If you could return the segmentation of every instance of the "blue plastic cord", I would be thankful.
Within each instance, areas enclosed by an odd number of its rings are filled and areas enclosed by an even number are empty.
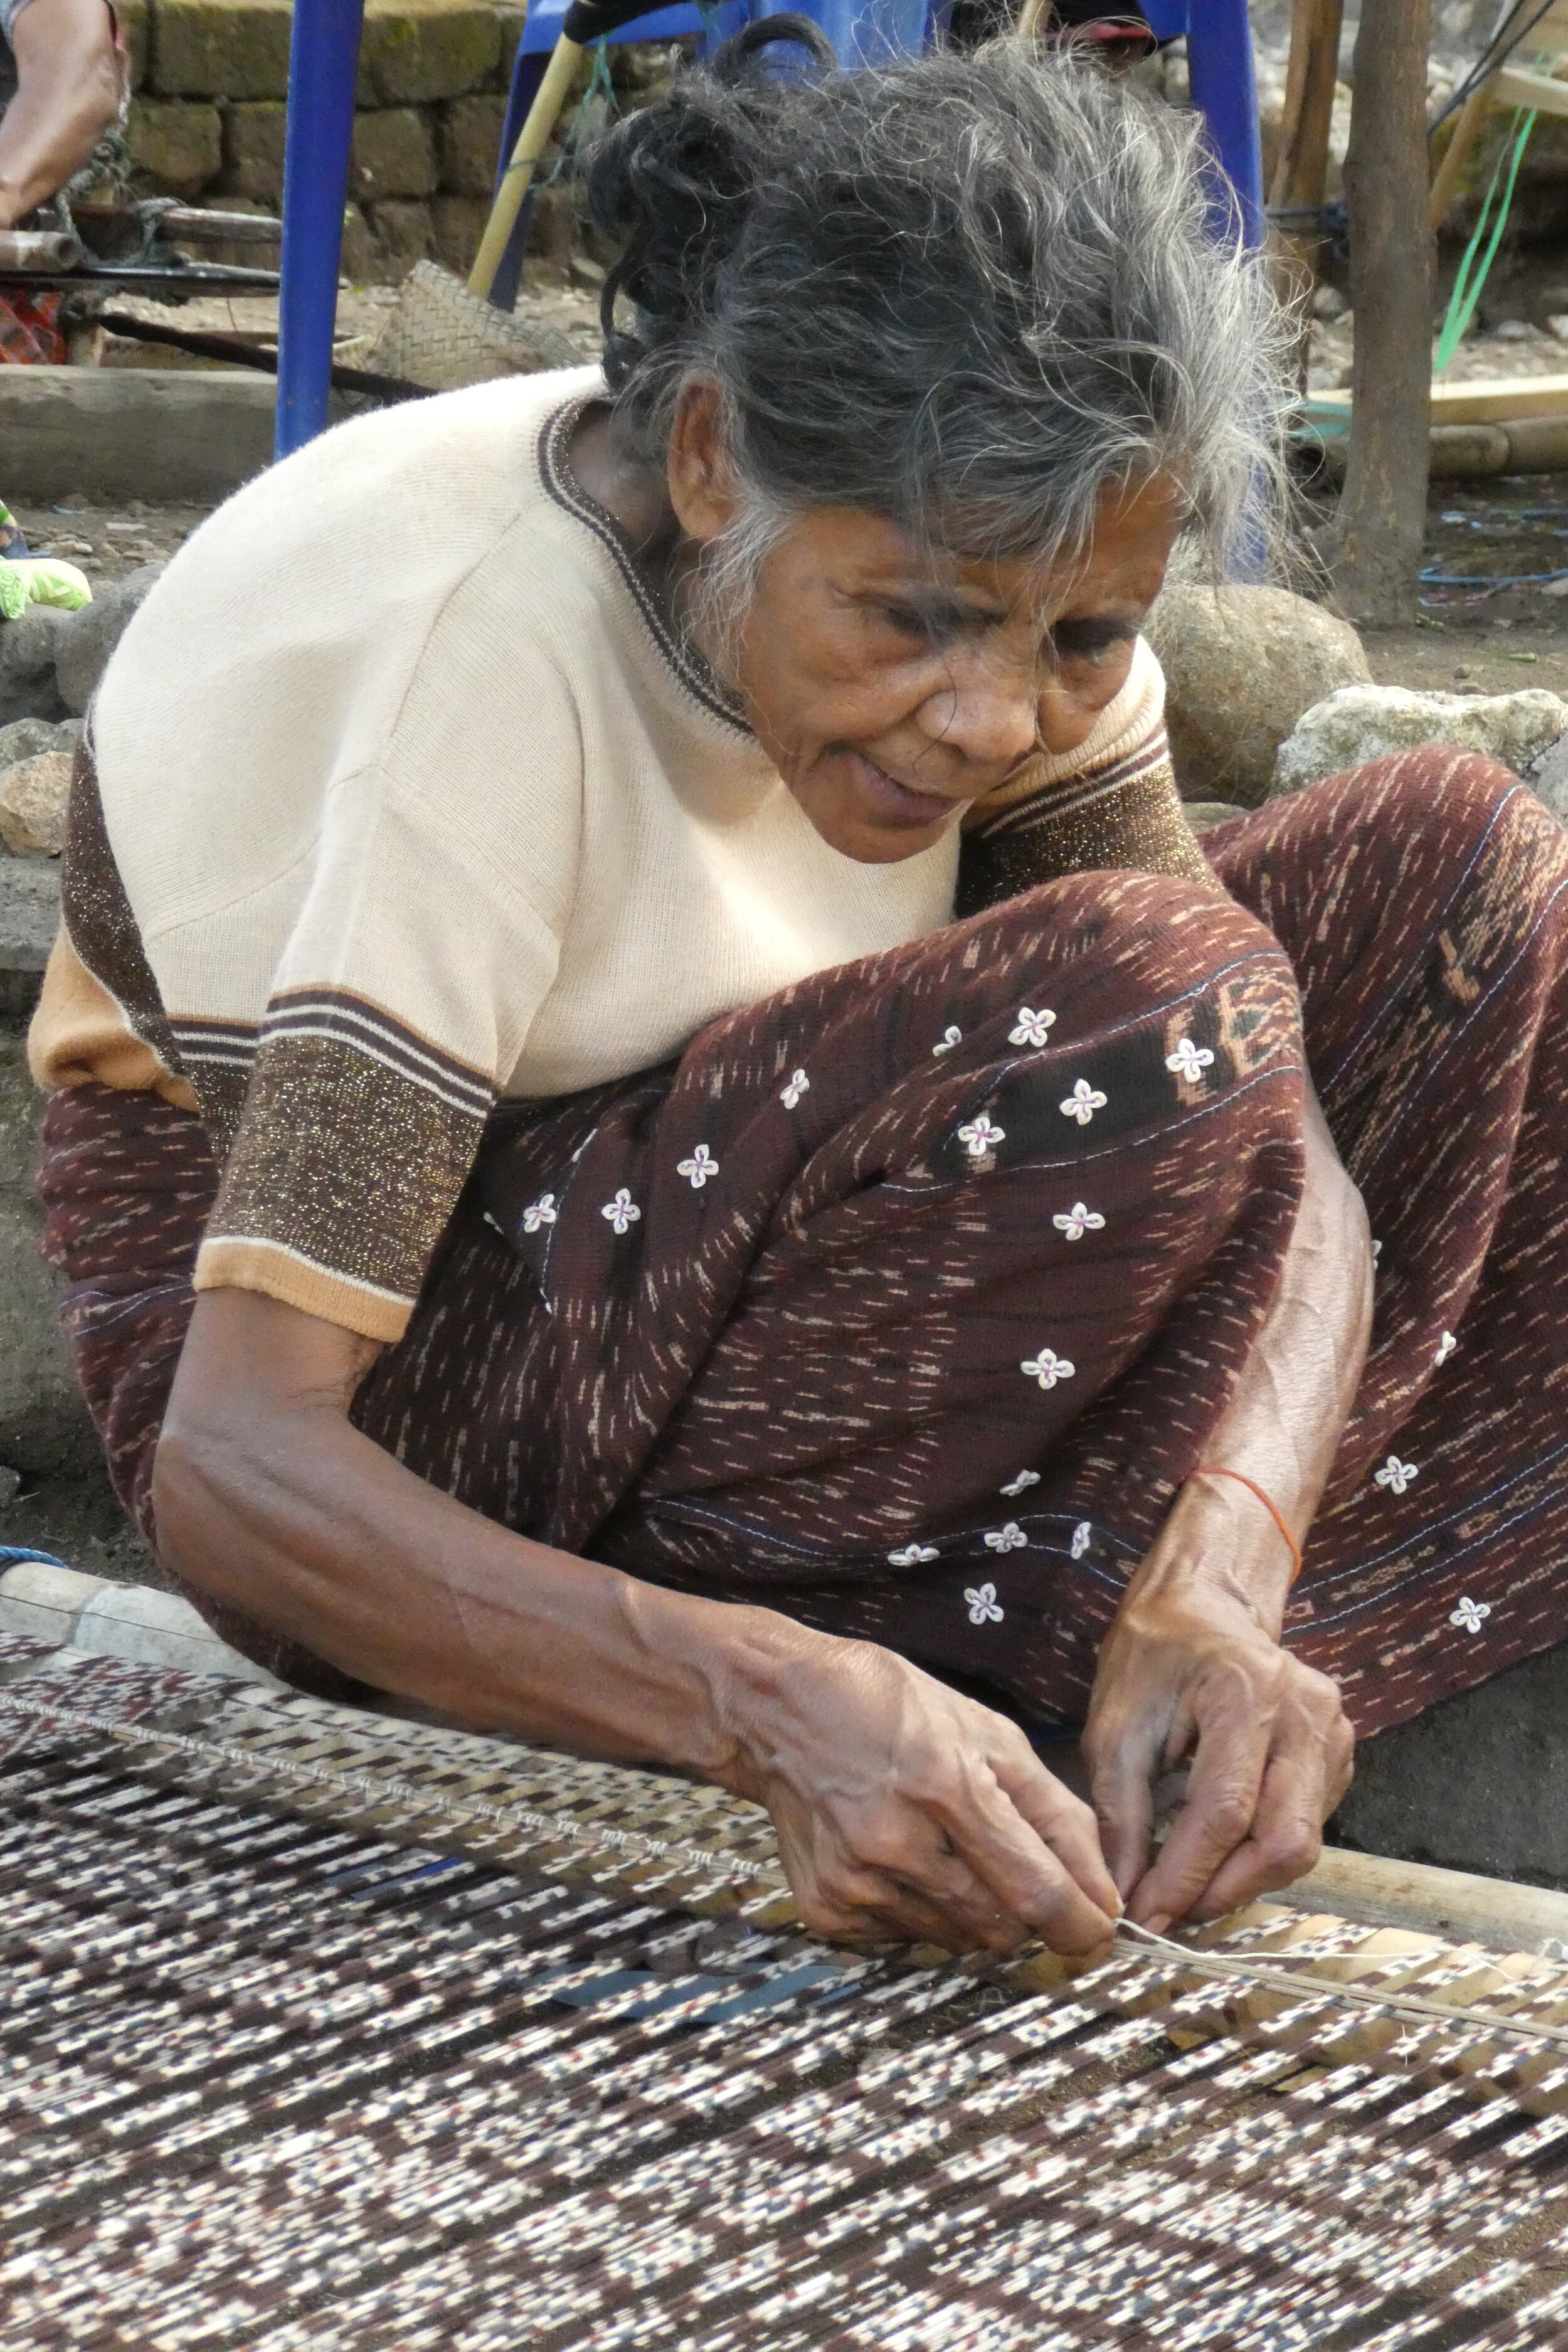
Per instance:
[[[25,1547],[0,1546],[0,1565],[6,1566],[34,1561],[64,1569],[69,1565],[44,1550]]]

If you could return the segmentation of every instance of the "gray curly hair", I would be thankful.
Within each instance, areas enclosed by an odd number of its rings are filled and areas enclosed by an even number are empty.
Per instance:
[[[606,375],[619,413],[648,460],[661,462],[680,389],[695,377],[717,385],[727,455],[743,501],[741,522],[710,555],[709,595],[733,602],[789,518],[809,506],[845,505],[884,513],[927,550],[966,558],[1068,563],[1088,546],[1104,495],[1159,475],[1171,478],[1216,572],[1237,544],[1277,545],[1287,501],[1282,447],[1284,331],[1258,258],[1215,232],[1197,121],[1137,97],[1094,66],[1000,39],[969,54],[939,51],[846,74],[805,18],[763,18],[598,143],[586,172],[591,217],[622,246],[603,296]],[[764,71],[761,51],[782,39],[810,50],[815,70]]]

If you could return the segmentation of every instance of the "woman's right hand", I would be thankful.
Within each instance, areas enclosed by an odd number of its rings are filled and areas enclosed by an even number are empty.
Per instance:
[[[1017,1727],[876,1644],[805,1634],[781,1659],[769,1643],[741,1661],[727,1708],[739,1748],[730,1785],[768,1807],[803,1924],[835,1940],[919,1940],[960,1948],[1008,1949],[1037,1937],[1061,1953],[1085,1953],[1108,1941],[1122,1909],[1090,1809],[1044,1769]]]
[[[481,1517],[419,1477],[351,1425],[347,1414],[369,1348],[352,1334],[258,1294],[219,1288],[198,1295],[159,1445],[153,1492],[162,1556],[177,1578],[383,1690],[405,1694],[443,1716],[584,1754],[674,1765],[766,1803],[776,1822],[789,1878],[806,1925],[826,1935],[1005,1948],[1037,1935],[1066,1952],[1090,1949],[1109,1937],[1121,1906],[1100,1854],[1093,1814],[1042,1769],[1016,1727],[875,1645],[830,1638],[769,1610],[676,1593],[537,1543]]]

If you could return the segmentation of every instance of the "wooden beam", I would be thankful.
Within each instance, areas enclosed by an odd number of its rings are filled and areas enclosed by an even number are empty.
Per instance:
[[[1540,376],[1480,378],[1450,382],[1442,378],[1431,385],[1430,412],[1433,425],[1510,421],[1514,418],[1568,413],[1568,373]],[[1310,394],[1306,415],[1352,421],[1356,411],[1352,396],[1344,393],[1326,392]]]
[[[1364,0],[1355,45],[1351,134],[1345,174],[1352,250],[1352,296],[1356,325],[1352,367],[1352,423],[1346,483],[1333,535],[1331,572],[1339,600],[1350,618],[1385,625],[1414,617],[1425,523],[1431,382],[1433,240],[1428,225],[1425,86],[1432,0]]]
[[[1508,1882],[1335,1848],[1326,1848],[1314,1870],[1270,1899],[1309,1911],[1328,1912],[1345,1918],[1423,1931],[1456,1943],[1475,1942],[1499,1951],[1539,1953],[1550,1943],[1568,1950],[1568,1895]]]
[[[1337,73],[1343,0],[1293,0],[1289,54],[1279,154],[1268,195],[1271,206],[1320,207],[1325,195],[1331,112]],[[1268,225],[1268,244],[1272,281],[1279,299],[1292,315],[1297,332],[1296,378],[1299,388],[1306,383],[1310,329],[1308,303],[1319,272],[1323,239],[1321,227],[1289,221]]]
[[[1278,162],[1268,201],[1274,206],[1318,205],[1325,199],[1330,132],[1342,20],[1343,0],[1293,0],[1289,53]]]

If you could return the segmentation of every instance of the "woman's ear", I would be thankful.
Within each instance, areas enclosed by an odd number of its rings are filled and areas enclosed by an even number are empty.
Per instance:
[[[679,395],[668,448],[667,469],[669,500],[683,533],[689,540],[703,544],[720,536],[733,521],[739,503],[720,429],[721,398],[719,388],[710,380],[699,378],[684,383]]]

